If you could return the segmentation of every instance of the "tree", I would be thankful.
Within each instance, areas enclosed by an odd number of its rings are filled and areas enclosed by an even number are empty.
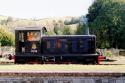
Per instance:
[[[53,21],[54,29],[55,34],[58,35],[62,35],[64,33],[62,32],[64,28],[64,23],[60,20],[57,22]]]
[[[63,35],[71,35],[72,33],[70,29],[70,26],[69,28],[67,24],[67,26],[65,25],[63,29]]]
[[[54,31],[56,35],[57,35],[61,34],[59,32],[59,26],[56,22],[54,25]]]
[[[84,29],[85,25],[81,24],[78,24],[77,29],[75,33],[77,35],[81,35],[85,34],[85,27]]]
[[[7,19],[7,22],[13,22],[13,19],[10,15]]]
[[[124,36],[125,30],[124,31],[125,25],[125,9],[124,11],[125,5],[125,1],[123,0],[95,0],[95,1],[89,9],[89,14],[87,16],[89,19],[89,25],[91,34],[95,34],[97,37],[97,46],[100,48],[105,48],[114,47],[123,48],[123,44],[125,49],[125,42],[124,44],[125,38],[125,34]]]
[[[14,34],[7,30],[7,28],[0,26],[0,40],[1,46],[10,46],[14,45],[14,39],[15,41],[14,37]]]

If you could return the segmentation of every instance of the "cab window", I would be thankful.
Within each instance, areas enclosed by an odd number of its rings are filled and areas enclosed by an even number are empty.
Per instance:
[[[31,32],[27,32],[27,40],[30,41],[39,41],[40,39],[40,32],[30,31]]]

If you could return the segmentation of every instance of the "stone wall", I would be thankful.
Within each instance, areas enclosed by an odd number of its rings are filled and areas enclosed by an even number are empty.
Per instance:
[[[31,77],[27,78],[29,77],[25,78],[20,78],[22,77],[16,78],[10,78],[0,77],[0,83],[125,83],[125,77],[113,77],[115,78],[111,77],[102,77],[104,78],[100,77],[102,78],[98,77],[45,77],[39,78]]]

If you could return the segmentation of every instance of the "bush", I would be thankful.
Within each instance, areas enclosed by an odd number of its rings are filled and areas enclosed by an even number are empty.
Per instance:
[[[14,34],[13,33],[9,31],[6,27],[0,26],[0,40],[1,46],[13,46],[14,44],[14,39],[15,41]]]

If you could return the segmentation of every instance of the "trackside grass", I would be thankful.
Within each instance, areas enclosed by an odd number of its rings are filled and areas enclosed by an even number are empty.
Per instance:
[[[70,64],[62,65],[58,64],[60,65],[56,64],[51,64],[39,65],[35,64],[31,65],[33,64],[29,65],[25,64],[26,65],[17,65],[12,64],[8,65],[0,65],[0,71],[18,71],[16,72],[21,71],[53,71],[51,72],[56,71],[75,71],[90,72],[125,72],[125,65],[80,65]]]

